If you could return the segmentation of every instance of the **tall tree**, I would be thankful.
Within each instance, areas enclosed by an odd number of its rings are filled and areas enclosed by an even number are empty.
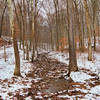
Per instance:
[[[56,22],[55,20],[56,24],[56,50],[59,50],[59,24],[58,21],[59,23],[58,17],[59,19],[59,1],[57,0],[53,0],[55,8]]]
[[[91,29],[90,20],[89,11],[88,7],[87,0],[84,0],[84,4],[86,15],[86,20],[87,28],[88,40],[88,60],[91,61],[92,61],[92,49],[91,36]]]
[[[10,27],[12,35],[13,41],[14,50],[15,58],[15,66],[14,75],[19,76],[21,76],[20,71],[20,60],[19,53],[18,49],[17,40],[15,36],[14,23],[14,16],[12,4],[13,4],[13,0],[8,0],[8,5],[9,13],[10,23]]]
[[[75,46],[74,35],[74,30],[73,32],[74,24],[73,26],[74,19],[74,15],[73,2],[72,0],[66,0],[67,2],[67,14],[68,18],[67,16],[68,24],[68,35],[69,49],[69,73],[68,74],[69,76],[72,71],[77,71],[78,69],[77,65],[76,52]]]
[[[94,43],[94,51],[96,51],[96,18],[97,20],[96,16],[97,18],[96,14],[97,16],[97,11],[99,7],[98,8],[99,0],[91,0],[91,3],[93,15],[93,31]]]
[[[33,46],[32,44],[33,48],[32,53],[32,57],[31,61],[33,62],[34,60],[36,48],[36,42],[37,28],[37,18],[36,20],[37,16],[37,5],[38,1],[36,0],[35,1],[35,5],[33,1],[31,1],[33,7],[34,5],[35,7],[36,8],[32,7],[32,10],[36,10],[33,12],[31,12],[32,14],[31,13],[32,17],[32,42]]]
[[[76,18],[77,22],[78,29],[79,35],[79,47],[80,51],[82,51],[83,53],[84,49],[83,36],[81,27],[81,23],[79,17],[78,5],[76,1],[76,0],[74,2],[75,6],[75,10],[76,16],[77,20]],[[79,6],[80,6],[80,5],[79,4]]]

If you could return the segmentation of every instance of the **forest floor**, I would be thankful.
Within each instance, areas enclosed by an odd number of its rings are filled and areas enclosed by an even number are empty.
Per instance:
[[[100,51],[99,53],[100,48],[100,44],[97,45],[98,52],[93,52],[93,61],[88,61],[87,58],[87,52],[83,53],[77,52],[77,59],[79,71],[77,72],[72,72],[70,76],[72,78],[67,77],[68,69],[69,57],[68,52],[64,53],[56,52],[41,52],[37,57],[33,63],[23,59],[23,53],[24,52],[20,51],[21,67],[21,73],[22,77],[18,77],[14,76],[13,75],[15,64],[14,56],[13,45],[9,43],[2,41],[2,38],[0,44],[0,100],[75,100],[100,100]],[[6,55],[5,55],[4,50],[4,45],[5,43],[6,51]],[[6,56],[6,63],[5,61],[5,57]]]

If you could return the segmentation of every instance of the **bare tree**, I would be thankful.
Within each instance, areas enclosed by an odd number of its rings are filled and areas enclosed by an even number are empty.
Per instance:
[[[12,4],[14,3],[12,3],[13,1],[12,0],[8,0],[8,4],[9,14],[10,22],[10,26],[12,34],[13,42],[14,49],[15,59],[15,66],[14,75],[19,76],[21,76],[20,71],[20,60],[18,48],[17,42],[14,31],[14,16]]]
[[[78,69],[77,65],[76,52],[75,46],[74,35],[74,30],[73,32],[74,24],[73,26],[74,19],[74,15],[73,2],[72,0],[68,1],[70,0],[66,0],[67,2],[67,14],[68,18],[67,16],[68,24],[68,35],[69,49],[69,73],[68,74],[69,76],[72,71],[77,71]]]
[[[92,49],[91,36],[92,38],[91,33],[91,27],[90,22],[89,11],[87,3],[87,0],[84,0],[84,4],[86,15],[86,21],[87,27],[88,39],[88,60],[91,61],[92,59]]]

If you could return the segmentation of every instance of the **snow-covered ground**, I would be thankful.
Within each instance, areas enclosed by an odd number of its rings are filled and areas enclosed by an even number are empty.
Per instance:
[[[77,63],[79,68],[81,68],[88,69],[94,73],[97,73],[95,74],[100,75],[100,53],[98,53],[94,52],[93,55],[93,61],[89,61],[87,60],[88,58],[88,54],[86,53],[77,53]],[[67,53],[61,53],[57,52],[59,53],[55,52],[50,52],[49,55],[50,57],[56,59],[61,62],[66,63],[68,66],[69,62],[69,54]]]
[[[6,54],[7,56],[6,61],[5,63],[4,54],[4,48],[2,48],[4,47],[0,48],[0,70],[1,68],[0,73],[0,79],[2,79],[11,78],[13,75],[15,66],[13,65],[15,65],[15,61],[14,54],[13,46],[9,46],[11,47],[7,47],[6,50]],[[23,56],[22,53],[23,55],[22,51],[20,51],[20,55],[21,65],[21,72],[22,76],[25,76],[26,72],[27,74],[29,70],[30,72],[32,64],[31,63],[27,63],[27,61],[23,60]],[[26,70],[23,70],[24,69]]]
[[[94,73],[98,76],[99,79],[96,79],[100,82],[100,56],[100,52],[93,52],[93,61],[89,61],[87,60],[88,58],[88,54],[86,53],[77,53],[77,60],[78,68],[81,69],[83,68],[89,70],[90,73]],[[82,91],[82,92],[86,93],[84,92],[88,93],[83,97],[86,98],[81,100],[100,100],[100,84],[99,82],[99,85],[97,85],[91,88],[92,87],[88,87],[88,88],[87,90],[81,89],[79,89],[77,90],[77,87],[76,90],[78,91]],[[88,84],[87,81],[88,80],[94,78],[94,76],[89,75],[89,73],[87,72],[82,72],[82,70],[77,71],[79,72],[71,72],[71,75],[70,76],[74,82],[85,83],[83,84]],[[50,52],[49,55],[50,58],[58,59],[57,60],[67,64],[69,64],[69,57],[68,53],[64,53]],[[63,95],[59,97],[61,97],[62,98],[67,97],[69,96]],[[95,94],[96,96],[93,95]]]
[[[10,98],[14,98],[11,96],[9,96],[9,93],[15,93],[16,90],[17,92],[20,88],[20,90],[24,88],[29,88],[31,87],[31,83],[32,79],[34,81],[38,81],[38,79],[33,79],[28,77],[27,79],[26,74],[31,70],[33,65],[30,63],[24,60],[23,59],[22,51],[20,51],[21,67],[21,74],[23,77],[24,78],[18,77],[13,76],[15,66],[14,53],[13,46],[11,45],[12,46],[7,46],[6,50],[7,58],[5,63],[4,54],[4,47],[1,47],[0,50],[0,98],[1,96],[3,100],[13,100]],[[12,99],[15,100],[17,99]]]
[[[34,82],[38,81],[38,79],[27,78],[26,75],[28,73],[32,70],[32,66],[34,66],[29,62],[25,60],[23,60],[23,53],[24,52],[20,51],[21,65],[21,73],[23,77],[24,78],[18,77],[13,76],[14,70],[15,65],[14,67],[15,62],[14,59],[14,54],[13,47],[12,45],[6,48],[7,56],[6,62],[5,63],[4,56],[4,49],[2,46],[0,49],[0,97],[4,98],[2,99],[5,100],[12,100],[11,98],[15,99],[11,96],[9,95],[13,93],[13,94],[24,88],[31,88],[31,81],[35,81]],[[94,52],[93,57],[93,61],[88,61],[87,58],[88,57],[87,53],[77,53],[77,60],[79,69],[85,68],[83,69],[88,69],[93,73],[95,73],[98,77],[100,74],[100,53],[98,53]],[[88,89],[80,89],[76,88],[77,91],[81,91],[85,93],[86,93],[83,100],[100,100],[100,85],[97,85],[91,88],[89,86]],[[79,72],[73,72],[71,73],[71,77],[74,82],[77,82],[87,84],[87,80],[94,78],[94,77],[85,72],[82,72],[82,70],[77,71]],[[52,52],[50,52],[49,55],[50,58],[52,58],[56,59],[61,62],[68,64],[69,62],[68,56],[69,57],[68,53],[64,54],[66,53]],[[59,98],[67,98],[67,97],[73,100],[72,98],[74,98],[73,96],[63,95],[59,95]],[[31,97],[27,97],[26,100],[31,100]],[[21,94],[22,96],[23,94],[23,90]],[[38,98],[38,97],[39,96],[35,97]],[[40,95],[39,98],[41,97],[42,98]],[[100,79],[99,80],[100,82]]]

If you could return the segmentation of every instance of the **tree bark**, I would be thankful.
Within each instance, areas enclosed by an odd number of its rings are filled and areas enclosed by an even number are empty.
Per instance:
[[[87,27],[88,39],[88,60],[91,61],[92,61],[92,49],[91,36],[91,30],[90,26],[91,28],[90,23],[89,13],[88,9],[87,0],[84,0],[84,5],[86,13],[86,21]]]
[[[77,5],[78,6],[76,3],[76,1],[74,1],[76,14],[77,22],[79,35],[79,48],[82,53],[84,50],[83,43],[82,32],[81,28],[81,24],[79,20],[79,13]]]
[[[67,0],[67,12],[68,20],[67,18],[68,22],[68,36],[69,50],[69,73],[68,74],[69,76],[72,71],[77,71],[78,70],[77,63],[76,54],[75,43],[74,39],[73,26],[74,28],[73,24],[74,18],[74,13],[73,15],[74,11],[73,13],[74,8],[73,10],[73,4],[72,0],[68,1],[70,0]],[[69,18],[69,16],[70,16],[70,17]]]
[[[20,71],[20,60],[18,48],[17,40],[15,36],[14,27],[14,18],[13,11],[12,7],[13,9],[12,4],[12,0],[8,0],[9,16],[10,20],[10,28],[12,33],[13,43],[14,50],[15,60],[15,66],[14,75],[19,76],[21,76]]]
[[[55,8],[56,20],[56,50],[59,50],[59,31],[58,33],[59,29],[57,28],[59,28],[58,24],[59,26],[58,19],[58,0],[54,0],[54,2],[53,0]]]
[[[2,28],[4,16],[6,9],[7,6],[5,6],[5,7],[2,14],[1,21],[0,32],[0,37],[1,39],[2,32]]]

